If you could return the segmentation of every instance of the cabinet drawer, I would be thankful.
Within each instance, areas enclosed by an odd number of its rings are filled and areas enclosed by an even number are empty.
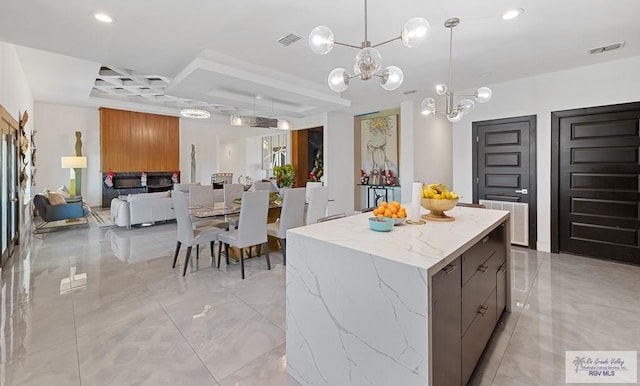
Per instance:
[[[480,266],[473,275],[462,288],[462,322],[461,326],[463,335],[466,331],[474,318],[475,318],[479,308],[483,305],[491,292],[496,286],[496,274],[499,268],[498,260],[502,257],[496,251],[491,257]]]
[[[503,228],[499,226],[467,251],[462,254],[462,283],[463,285],[470,279],[480,266],[484,264],[491,255],[500,247],[501,239],[500,234]]]
[[[472,373],[494,329],[496,322],[496,292],[494,288],[483,305],[484,315],[479,312],[476,315],[469,328],[462,338],[462,384],[467,384]]]

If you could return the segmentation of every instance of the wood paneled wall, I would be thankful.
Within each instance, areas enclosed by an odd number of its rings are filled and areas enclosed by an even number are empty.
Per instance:
[[[101,122],[100,144],[101,152],[101,170],[117,172],[146,171],[172,171],[179,170],[179,118],[175,117],[152,114],[101,108],[100,112]]]

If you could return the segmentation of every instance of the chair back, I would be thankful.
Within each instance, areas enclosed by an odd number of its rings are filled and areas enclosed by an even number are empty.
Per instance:
[[[172,192],[172,201],[177,223],[177,241],[190,245],[194,238],[194,232],[188,209],[185,193],[179,190]]]
[[[328,203],[328,193],[329,195],[328,187],[324,186],[319,187],[315,187],[310,189],[310,196],[308,205],[307,209],[306,220],[307,225],[316,223],[319,218],[326,216],[327,207]]]
[[[214,202],[214,191],[211,185],[203,185],[201,186],[191,186],[189,189],[189,204],[193,206],[197,205],[208,206],[213,206]]]
[[[310,182],[306,182],[306,202],[309,203],[311,191],[313,188],[322,187],[324,183],[320,182],[314,182],[308,181]]]
[[[269,192],[265,191],[259,191],[257,192],[245,192],[242,196],[242,201],[239,218],[239,225],[237,232],[238,247],[243,247],[261,244],[267,242],[267,223],[269,203]]]
[[[286,230],[302,226],[304,225],[304,219],[305,196],[306,188],[283,188],[284,195],[282,208],[279,223],[279,228],[281,232],[286,232]]]
[[[224,191],[224,202],[225,206],[229,206],[233,205],[233,200],[239,198],[243,197],[244,189],[243,184],[238,184],[228,183],[224,185],[223,189]]]
[[[254,184],[254,190],[257,191],[263,191],[276,192],[277,190],[273,183],[269,181],[255,181]]]

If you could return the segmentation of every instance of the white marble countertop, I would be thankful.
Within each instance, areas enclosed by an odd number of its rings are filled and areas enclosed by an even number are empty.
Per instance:
[[[289,230],[289,232],[337,245],[428,270],[439,269],[454,259],[461,253],[480,240],[509,216],[508,211],[462,207],[457,207],[447,212],[447,215],[455,217],[455,221],[447,222],[426,221],[425,225],[412,225],[406,224],[395,226],[390,232],[377,232],[370,229],[368,220],[372,213],[366,213],[326,222]],[[423,209],[423,214],[429,212]]]

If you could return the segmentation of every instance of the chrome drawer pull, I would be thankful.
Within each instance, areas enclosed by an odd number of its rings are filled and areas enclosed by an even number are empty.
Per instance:
[[[480,306],[480,307],[477,313],[481,315],[481,316],[485,316],[486,312],[488,311],[488,307],[484,306]]]
[[[450,274],[451,272],[455,271],[456,267],[455,265],[448,265],[443,268],[446,274]]]
[[[487,236],[482,240],[482,243],[486,243],[489,239],[491,237]]]
[[[488,266],[484,265],[482,265],[478,267],[477,271],[484,273],[488,268]]]
[[[502,264],[499,269],[500,272],[505,272],[506,270],[506,264]]]

